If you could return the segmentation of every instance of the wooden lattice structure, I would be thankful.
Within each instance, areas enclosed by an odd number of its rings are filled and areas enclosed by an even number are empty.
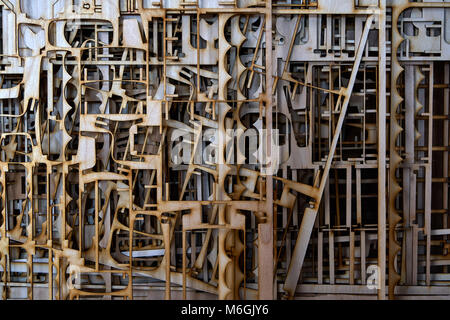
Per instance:
[[[450,1],[355,0],[0,0],[0,213],[0,287],[2,299],[244,299],[363,298],[394,299],[444,297],[450,296],[449,146],[450,60]]]

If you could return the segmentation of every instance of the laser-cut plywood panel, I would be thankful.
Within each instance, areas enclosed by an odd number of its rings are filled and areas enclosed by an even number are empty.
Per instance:
[[[448,296],[448,282],[449,114],[449,2],[393,0],[206,1],[88,0],[0,0],[1,25],[0,96],[0,199],[0,272],[2,299],[270,299],[316,297],[403,298],[410,296]]]

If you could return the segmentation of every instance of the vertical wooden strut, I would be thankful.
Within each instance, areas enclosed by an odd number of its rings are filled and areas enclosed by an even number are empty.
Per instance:
[[[378,138],[378,265],[379,271],[378,286],[378,299],[384,300],[386,296],[385,284],[386,272],[386,86],[383,84],[386,83],[386,48],[385,44],[386,40],[386,0],[380,0],[380,11],[378,17],[378,28],[379,32],[378,39],[378,46],[379,50],[378,55],[378,108],[377,116]]]
[[[273,192],[266,192],[266,223],[258,224],[258,270],[259,274],[258,299],[270,300],[274,299],[274,283],[273,279],[274,265],[274,245],[276,238],[274,240],[273,223],[274,216],[273,207]],[[265,21],[265,35],[266,75],[265,79],[266,85],[265,99],[264,99],[266,131],[266,145],[267,159],[270,159],[265,172],[266,186],[266,190],[273,190],[273,172],[274,158],[272,158],[272,127],[273,99],[270,88],[273,86],[272,67],[273,62],[272,53],[272,1],[266,2]]]
[[[404,69],[400,65],[397,55],[400,45],[403,39],[399,32],[397,24],[401,9],[394,6],[392,14],[392,36],[391,75],[390,127],[389,158],[389,209],[388,222],[389,226],[388,265],[388,289],[389,299],[394,299],[395,291],[395,287],[399,281],[400,277],[396,260],[401,247],[397,239],[397,233],[396,229],[398,224],[401,220],[401,216],[396,207],[396,201],[398,195],[402,189],[397,180],[397,171],[402,160],[397,148],[397,139],[403,129],[399,124],[398,115],[398,109],[403,100],[397,87],[397,82]]]

